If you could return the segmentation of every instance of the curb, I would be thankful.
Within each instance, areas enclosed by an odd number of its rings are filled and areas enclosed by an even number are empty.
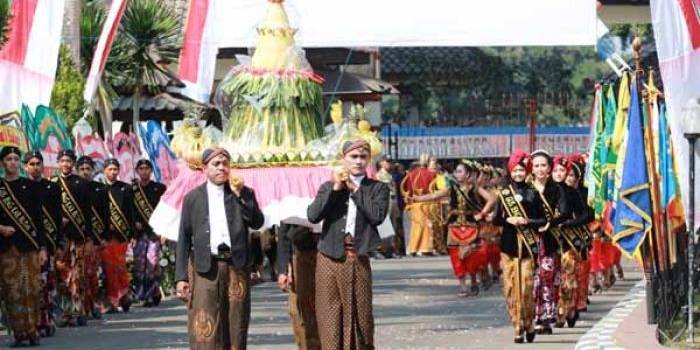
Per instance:
[[[621,301],[620,301],[600,320],[579,339],[575,346],[574,350],[623,350],[624,348],[615,345],[614,334],[618,327],[635,309],[645,298],[645,281],[643,278],[633,286]]]

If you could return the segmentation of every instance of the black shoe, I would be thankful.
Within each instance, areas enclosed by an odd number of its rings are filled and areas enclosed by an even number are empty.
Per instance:
[[[160,292],[159,292],[153,296],[153,304],[154,306],[158,306],[160,303],[162,299],[162,296]]]
[[[91,315],[93,319],[98,320],[102,318],[102,314],[98,308],[96,308],[92,310]]]
[[[480,290],[478,285],[475,285],[471,286],[471,294],[472,296],[476,296],[478,295]]]
[[[526,335],[526,339],[528,343],[532,343],[534,341],[536,334],[536,332],[532,331],[534,332],[527,332]]]
[[[38,346],[40,345],[40,341],[38,336],[34,336],[29,339],[29,346],[33,347],[34,346]]]
[[[565,324],[565,322],[560,320],[556,320],[558,321],[555,324],[555,328],[563,328]]]
[[[79,316],[77,319],[77,325],[79,326],[83,326],[87,325],[87,318],[84,316]]]
[[[124,313],[128,313],[130,309],[130,307],[132,303],[131,299],[127,296],[121,300],[120,305]]]
[[[514,343],[519,344],[525,343],[524,342],[524,337],[521,335],[517,335],[519,336],[514,337]]]
[[[48,329],[47,333],[47,337],[53,337],[55,335],[56,331],[56,327],[55,325],[51,325]]]
[[[572,317],[568,318],[567,317],[566,322],[568,327],[570,328],[574,328],[577,321],[577,317],[575,316]]]

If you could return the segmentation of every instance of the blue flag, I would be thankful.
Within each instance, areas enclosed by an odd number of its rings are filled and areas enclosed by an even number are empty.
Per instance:
[[[628,137],[620,188],[616,206],[616,213],[614,219],[614,231],[613,241],[628,255],[640,258],[640,248],[646,236],[652,229],[652,207],[649,177],[647,166],[647,157],[640,110],[640,101],[635,81],[631,85],[631,101],[628,113]]]

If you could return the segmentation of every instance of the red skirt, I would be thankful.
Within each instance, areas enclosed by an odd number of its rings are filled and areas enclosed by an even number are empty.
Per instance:
[[[450,256],[454,274],[458,278],[462,278],[466,276],[466,274],[475,274],[488,264],[489,260],[487,245],[485,244],[480,244],[477,248],[468,253],[462,258],[460,258],[459,246],[451,246],[447,248]]]
[[[590,272],[595,273],[600,272],[606,269],[603,259],[604,260],[603,256],[604,244],[602,239],[598,238],[593,238],[592,246],[589,252],[589,259],[588,259],[590,266]]]
[[[129,275],[127,270],[126,261],[127,243],[123,243],[112,240],[103,248],[101,253],[106,280],[107,300],[113,307],[119,307],[121,298],[128,294],[129,288]]]
[[[488,256],[489,264],[495,269],[499,270],[500,268],[501,251],[499,243],[490,243],[487,245],[488,251]]]
[[[602,252],[603,257],[602,258],[603,269],[607,270],[611,268],[615,265],[619,263],[621,258],[621,253],[619,249],[615,245],[608,241],[604,241],[602,247],[603,247]]]
[[[588,290],[590,274],[590,265],[589,261],[583,260],[578,262],[576,270],[577,280],[576,303],[576,308],[579,312],[587,308]]]

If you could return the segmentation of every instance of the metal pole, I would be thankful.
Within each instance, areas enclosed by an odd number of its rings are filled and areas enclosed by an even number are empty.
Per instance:
[[[690,211],[688,221],[689,222],[688,235],[688,293],[687,297],[688,301],[688,330],[687,343],[694,343],[694,316],[693,275],[694,249],[694,245],[695,237],[694,230],[695,200],[694,196],[695,174],[695,163],[694,159],[695,143],[698,135],[694,134],[685,134],[689,142],[689,203]]]

